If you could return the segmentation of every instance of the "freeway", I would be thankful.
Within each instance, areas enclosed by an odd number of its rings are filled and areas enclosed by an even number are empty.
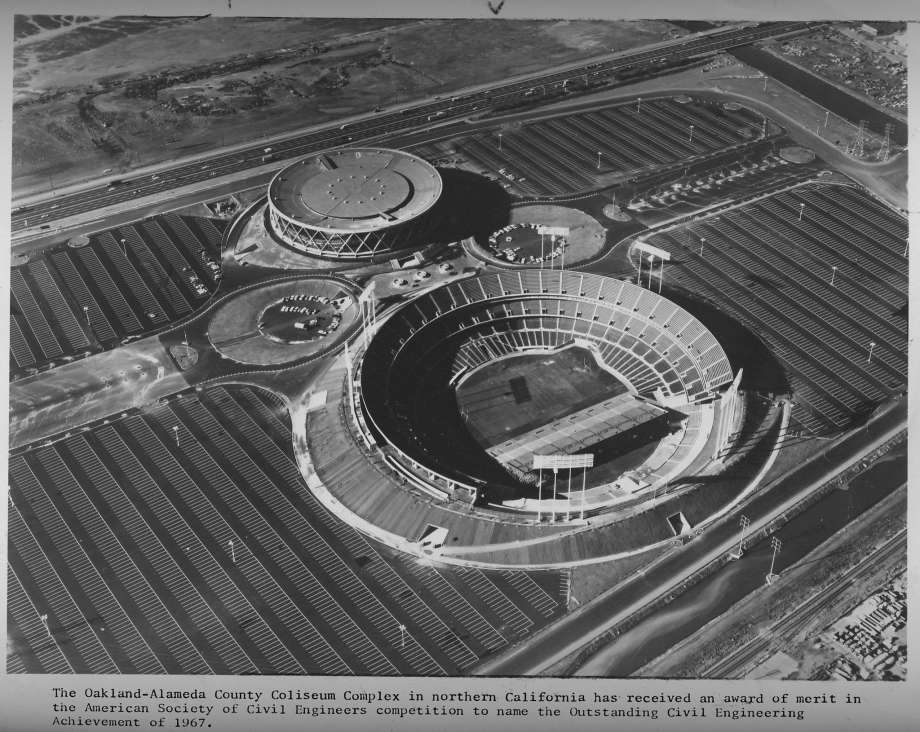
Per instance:
[[[483,115],[495,109],[510,106],[536,94],[539,88],[545,97],[548,87],[556,93],[566,90],[567,86],[589,88],[626,72],[649,71],[667,64],[706,56],[731,48],[748,45],[764,38],[803,32],[816,24],[807,22],[776,22],[735,26],[661,43],[636,51],[628,51],[540,75],[514,80],[401,109],[367,116],[357,120],[294,135],[271,143],[271,162],[278,163],[332,147],[355,144],[382,136]],[[266,145],[262,142],[182,163],[156,173],[124,178],[68,194],[62,194],[14,207],[12,221],[14,235],[33,230],[49,229],[55,221],[147,196],[170,193],[179,188],[215,178],[241,174],[266,164]]]
[[[597,598],[511,650],[478,666],[473,672],[477,675],[505,676],[534,675],[586,646],[589,642],[662,596],[679,588],[687,579],[724,555],[737,545],[737,524],[727,520],[710,529],[678,551],[664,556],[661,561]],[[749,536],[765,527],[835,476],[861,460],[862,456],[888,441],[902,430],[906,422],[907,401],[902,399],[864,426],[846,435],[823,452],[789,472],[743,506],[744,513],[750,520]]]

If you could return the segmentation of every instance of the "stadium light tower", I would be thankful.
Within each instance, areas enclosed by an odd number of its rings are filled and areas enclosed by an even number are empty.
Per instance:
[[[649,270],[648,279],[648,289],[652,290],[651,289],[652,285],[652,275],[655,258],[655,255],[650,253],[649,256],[649,263],[648,272]]]
[[[659,266],[659,277],[658,294],[661,294],[663,281],[663,271],[665,263],[664,257],[662,258]]]
[[[731,551],[729,555],[730,559],[738,559],[743,555],[745,532],[750,523],[749,518],[745,515],[741,515],[739,522],[741,527],[741,533],[737,549]]]
[[[831,286],[835,286],[835,284],[836,272],[838,268],[835,264],[832,267],[832,277],[830,283]]]
[[[869,344],[869,350],[867,359],[867,363],[870,363],[872,357],[873,351],[876,345],[877,344],[873,341],[872,340]]]

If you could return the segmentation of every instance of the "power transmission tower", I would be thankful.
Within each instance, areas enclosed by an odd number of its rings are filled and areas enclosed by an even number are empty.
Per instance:
[[[866,124],[866,120],[861,120],[857,129],[856,136],[847,151],[850,154],[860,158],[863,156],[865,139]]]
[[[877,159],[883,161],[887,161],[890,155],[890,138],[893,127],[893,123],[885,123],[885,135],[884,140],[880,148]]]

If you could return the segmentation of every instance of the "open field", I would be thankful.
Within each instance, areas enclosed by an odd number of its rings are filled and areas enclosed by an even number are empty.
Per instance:
[[[473,20],[249,19],[217,18],[151,21],[142,30],[135,19],[118,18],[80,26],[17,47],[14,71],[14,187],[54,186],[111,168],[121,170],[327,121],[390,104],[503,78],[679,35],[678,31],[661,21],[624,22],[522,21],[507,24]]]

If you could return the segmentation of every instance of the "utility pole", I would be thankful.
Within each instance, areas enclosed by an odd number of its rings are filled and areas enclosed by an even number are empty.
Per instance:
[[[745,547],[744,544],[745,532],[750,523],[749,519],[746,515],[742,515],[739,522],[741,527],[741,533],[737,549],[731,551],[729,555],[730,559],[738,559],[742,556]]]
[[[775,560],[782,543],[775,535],[771,539],[771,546],[773,550],[770,569],[766,577],[766,584],[771,585],[778,577],[778,575],[774,573],[775,564]]]

